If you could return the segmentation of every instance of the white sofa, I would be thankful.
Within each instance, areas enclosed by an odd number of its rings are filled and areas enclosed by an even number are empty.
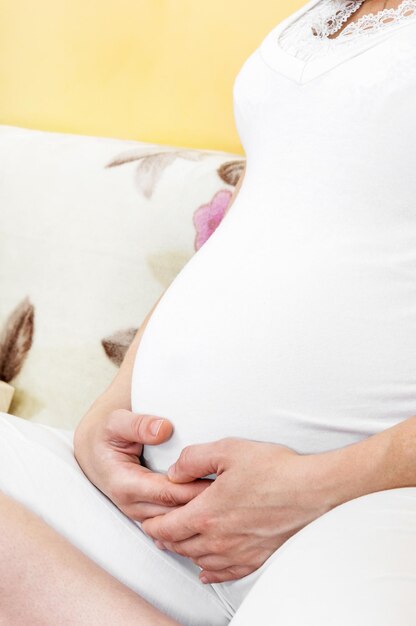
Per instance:
[[[0,125],[0,380],[6,376],[15,390],[10,412],[24,418],[64,428],[73,428],[94,400],[110,382],[134,333],[160,294],[218,225],[240,175],[245,160],[241,155],[113,139],[54,133]]]

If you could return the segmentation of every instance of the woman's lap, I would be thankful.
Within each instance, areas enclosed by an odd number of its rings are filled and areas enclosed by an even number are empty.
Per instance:
[[[292,537],[256,571],[240,580],[214,585],[202,585],[198,578],[199,569],[189,560],[168,551],[157,550],[151,539],[141,531],[140,525],[129,519],[84,476],[73,455],[72,432],[32,423],[0,412],[0,490],[26,505],[102,567],[164,612],[185,625],[214,625],[250,626],[255,620],[263,626],[342,626],[346,625],[409,626],[416,623],[416,604],[413,600],[416,590],[416,488],[398,489],[371,494],[344,504],[319,518]]]
[[[187,626],[228,625],[233,613],[219,597],[212,586],[204,585],[198,579],[199,568],[186,558],[168,551],[159,550],[150,538],[141,530],[140,525],[126,516],[85,477],[73,454],[73,432],[33,423],[17,417],[0,412],[0,490],[26,506],[98,564],[118,579],[168,615]]]

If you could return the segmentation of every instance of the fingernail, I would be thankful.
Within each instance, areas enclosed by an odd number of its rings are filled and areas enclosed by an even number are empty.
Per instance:
[[[160,420],[153,420],[150,425],[150,431],[152,435],[156,437],[164,420],[162,419],[158,419]]]
[[[175,466],[174,464],[169,467],[167,472],[168,476],[169,477],[173,477],[175,473]]]
[[[201,576],[200,578],[201,582],[205,584],[208,583],[208,579],[204,576]]]

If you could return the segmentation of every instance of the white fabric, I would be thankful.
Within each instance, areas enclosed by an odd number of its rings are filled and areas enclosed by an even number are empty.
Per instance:
[[[132,410],[170,418],[176,428],[171,439],[159,446],[145,446],[144,457],[150,468],[165,472],[186,445],[231,436],[282,443],[302,453],[314,453],[345,446],[394,425],[416,413],[416,176],[416,128],[413,120],[416,102],[416,19],[386,30],[383,37],[367,38],[346,54],[336,54],[304,61],[291,56],[277,45],[278,36],[296,14],[273,29],[243,64],[234,83],[235,118],[247,158],[245,179],[235,202],[215,232],[175,278],[159,302],[142,336],[132,377]]]
[[[201,569],[189,559],[171,552],[158,549],[151,538],[141,530],[141,525],[126,516],[86,478],[73,455],[73,431],[26,421],[21,418],[0,412],[0,490],[26,506],[99,565],[162,611],[185,626],[222,626],[228,623],[251,587],[267,566],[267,562],[259,569],[244,578],[230,582],[204,585],[198,578]]]
[[[198,579],[199,568],[189,560],[168,551],[160,551],[136,523],[128,518],[107,498],[88,481],[73,456],[72,431],[29,422],[0,412],[0,489],[35,512],[70,542],[123,583],[184,626],[251,626],[257,623],[264,626],[413,626],[416,622],[416,604],[414,600],[416,578],[416,488],[397,489],[369,495],[344,504],[321,517],[292,537],[255,572],[239,580],[221,584],[203,585]]]

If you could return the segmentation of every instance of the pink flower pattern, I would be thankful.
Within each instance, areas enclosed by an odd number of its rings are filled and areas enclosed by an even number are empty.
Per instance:
[[[221,190],[216,193],[208,204],[201,205],[193,214],[193,221],[196,231],[194,243],[195,250],[197,250],[203,245],[216,229],[222,220],[231,198],[232,192],[228,190]]]

